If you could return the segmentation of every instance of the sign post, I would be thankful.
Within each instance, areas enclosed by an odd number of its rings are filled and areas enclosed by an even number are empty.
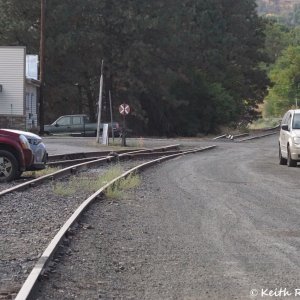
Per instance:
[[[104,145],[108,145],[108,124],[106,123],[103,124],[102,137],[102,144]]]
[[[127,116],[130,112],[130,108],[129,105],[124,103],[119,106],[119,111],[122,116],[123,114],[123,119],[122,136],[122,146],[126,147],[126,114]]]

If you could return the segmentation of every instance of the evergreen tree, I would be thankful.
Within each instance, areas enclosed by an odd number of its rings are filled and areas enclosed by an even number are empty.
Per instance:
[[[221,124],[225,124],[245,118],[254,119],[257,105],[261,102],[266,92],[268,82],[265,72],[259,67],[266,59],[264,49],[264,22],[257,16],[255,2],[251,0],[180,0],[149,1],[131,0],[124,1],[108,0],[53,0],[47,1],[46,28],[46,118],[49,122],[59,115],[66,113],[88,113],[92,120],[96,118],[101,63],[104,59],[105,83],[103,117],[106,118],[108,90],[112,91],[115,111],[122,102],[130,103],[132,110],[129,120],[130,126],[135,132],[161,135],[183,134],[190,135],[214,130]],[[39,3],[31,0],[1,0],[0,5],[1,11],[0,20],[1,28],[6,28],[0,32],[0,44],[26,45],[30,52],[37,53],[39,36]]]

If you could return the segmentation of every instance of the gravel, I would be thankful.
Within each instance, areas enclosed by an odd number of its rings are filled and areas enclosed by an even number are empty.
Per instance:
[[[105,200],[96,202],[85,214],[69,242],[64,248],[65,255],[58,258],[59,262],[49,275],[49,280],[43,280],[36,299],[167,299],[251,299],[250,292],[259,293],[262,289],[273,290],[282,288],[292,292],[299,287],[300,277],[300,260],[299,256],[300,236],[299,168],[290,168],[277,164],[277,141],[274,136],[253,143],[219,144],[219,148],[202,154],[190,155],[170,161],[145,171],[142,175],[142,183],[140,187],[128,193],[124,199],[116,201]]]
[[[159,278],[148,280],[151,272],[154,267],[162,263],[166,258],[162,256],[156,257],[158,244],[163,243],[168,253],[173,245],[164,242],[171,240],[159,228],[160,223],[159,218],[161,213],[153,211],[153,195],[151,191],[151,184],[146,184],[154,178],[142,174],[142,180],[143,184],[135,190],[129,191],[121,200],[115,201],[103,199],[94,203],[81,219],[81,224],[73,236],[69,247],[71,255],[64,255],[55,269],[55,273],[51,274],[48,280],[42,280],[36,299],[145,299],[145,291],[149,285],[157,292],[147,299],[163,299],[157,296],[166,288],[165,283]],[[157,223],[153,222],[155,215]],[[153,265],[153,259],[157,262]],[[165,299],[172,299],[167,297]]]
[[[60,228],[75,210],[92,192],[87,192],[83,190],[77,190],[74,195],[66,196],[59,196],[53,192],[53,187],[57,181],[32,188],[22,192],[17,192],[1,197],[0,218],[0,299],[12,299],[23,283],[33,267],[51,240]],[[77,174],[78,180],[82,176],[92,178],[97,177],[109,169],[109,165]],[[122,162],[121,165],[124,170],[129,169],[145,161],[141,160],[139,161],[130,161]],[[59,182],[67,182],[71,177],[59,178]]]
[[[0,184],[0,192],[13,187],[17,185],[21,184],[29,180],[31,180],[35,178],[31,176],[25,176],[27,175],[23,176],[17,180],[11,182],[5,183],[7,182],[1,183]]]

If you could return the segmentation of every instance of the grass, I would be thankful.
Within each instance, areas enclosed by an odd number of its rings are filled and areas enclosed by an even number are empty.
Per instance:
[[[77,191],[76,187],[68,184],[58,183],[53,186],[53,191],[56,195],[60,196],[64,196],[65,197],[75,195]]]
[[[261,118],[252,123],[249,127],[249,129],[255,130],[256,129],[260,129],[271,128],[277,126],[280,122],[281,119],[279,118],[271,117],[269,118]]]
[[[118,177],[125,171],[118,165],[109,169],[107,172],[100,176],[95,178],[85,177],[78,177],[74,176],[67,182],[58,182],[53,185],[53,192],[60,196],[70,196],[74,195],[80,191],[84,191],[90,193],[96,192],[98,190],[109,182]],[[108,198],[112,198],[119,199],[123,196],[125,190],[134,188],[140,184],[140,177],[136,174],[132,174],[124,178],[123,178],[108,188],[105,193]]]
[[[108,198],[115,199],[119,199],[123,197],[125,191],[137,187],[140,183],[140,178],[136,173],[135,175],[134,173],[129,175],[125,178],[120,179],[120,180],[108,188],[105,193]]]
[[[24,175],[27,176],[33,177],[36,178],[51,174],[59,170],[60,170],[60,168],[54,167],[47,167],[44,169],[36,171],[32,171],[24,172]]]

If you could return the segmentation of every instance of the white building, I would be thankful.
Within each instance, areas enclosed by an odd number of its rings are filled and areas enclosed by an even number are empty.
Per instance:
[[[37,75],[38,61],[37,56],[33,55],[26,56],[26,47],[4,47],[0,46],[0,128],[6,128],[29,129],[37,127],[37,98],[39,83]]]

